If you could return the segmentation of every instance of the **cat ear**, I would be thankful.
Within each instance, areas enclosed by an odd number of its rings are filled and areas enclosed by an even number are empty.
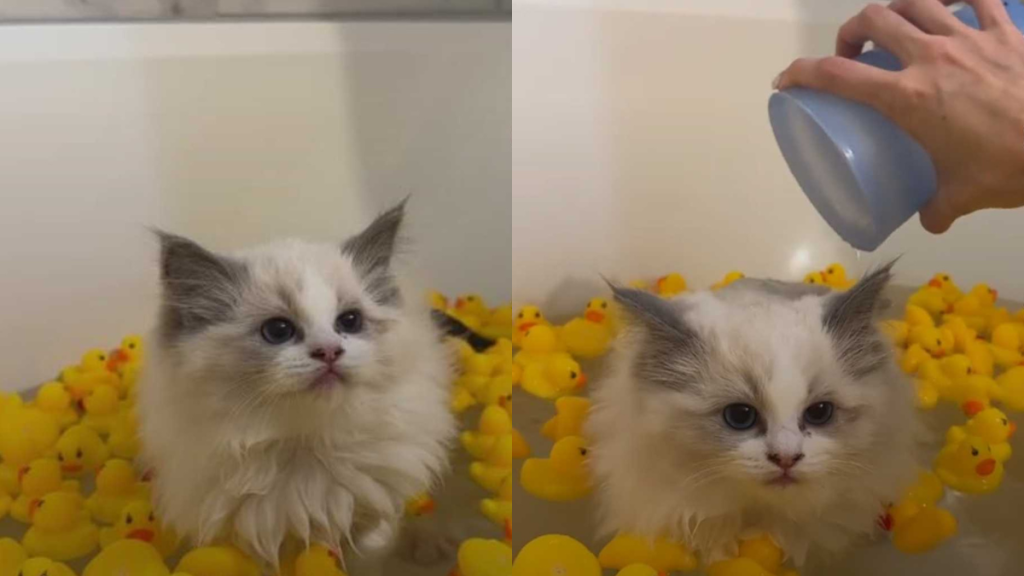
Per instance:
[[[227,319],[239,300],[241,289],[249,273],[243,263],[213,254],[187,238],[157,230],[157,234],[161,243],[160,274],[163,290],[162,327],[166,335],[172,337],[191,332]]]
[[[398,301],[399,295],[390,267],[399,237],[400,228],[403,221],[406,199],[380,215],[363,231],[347,240],[342,247],[342,252],[350,257],[356,270],[363,278],[368,291],[376,301],[382,304],[392,304]]]
[[[888,359],[890,351],[876,329],[876,315],[884,304],[883,293],[892,278],[892,269],[897,260],[894,260],[868,273],[846,292],[828,296],[824,304],[823,325],[826,332],[832,337],[841,361],[854,376],[862,376],[875,370],[885,363]]]
[[[702,365],[701,358],[706,355],[703,343],[696,331],[687,324],[681,310],[668,301],[649,292],[624,288],[610,284],[615,300],[627,313],[634,326],[642,331],[643,343],[639,349],[634,366],[634,373],[639,380],[680,390],[699,373]]]

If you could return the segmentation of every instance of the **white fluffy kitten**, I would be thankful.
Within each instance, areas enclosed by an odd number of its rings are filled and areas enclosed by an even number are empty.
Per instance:
[[[447,407],[451,359],[419,298],[403,299],[392,270],[392,256],[403,215],[402,204],[378,217],[366,230],[339,245],[285,240],[232,256],[215,255],[183,237],[161,234],[163,303],[152,354],[140,390],[139,404],[144,461],[155,470],[155,500],[164,521],[200,544],[221,539],[233,541],[267,564],[274,565],[285,537],[363,552],[384,548],[393,540],[407,498],[431,487],[445,467],[456,424]]]
[[[884,505],[894,500],[914,476],[916,429],[911,387],[900,373],[874,323],[878,300],[890,277],[891,263],[867,276],[847,293],[833,293],[821,287],[752,280],[738,282],[720,291],[685,295],[669,301],[641,292],[617,288],[616,297],[631,318],[631,327],[609,364],[609,376],[596,384],[588,430],[593,442],[591,464],[597,478],[605,528],[681,538],[711,560],[734,554],[737,535],[753,531],[768,532],[799,565],[809,555],[828,557],[873,534]]]

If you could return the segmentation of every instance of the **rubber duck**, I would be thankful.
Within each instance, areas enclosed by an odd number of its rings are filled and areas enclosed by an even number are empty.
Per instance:
[[[129,335],[122,339],[120,346],[109,354],[107,365],[107,369],[116,373],[120,373],[122,367],[129,364],[140,365],[143,358],[143,340],[141,336],[137,335]]]
[[[954,352],[955,342],[955,338],[953,334],[950,330],[931,326],[917,326],[910,330],[907,341],[910,346],[919,345],[934,358],[941,358]]]
[[[907,339],[909,335],[909,324],[901,320],[888,320],[880,323],[879,327],[881,331],[891,342],[895,346],[899,348],[904,348],[907,343]]]
[[[109,457],[109,450],[94,430],[79,423],[65,431],[56,443],[57,458],[65,475],[73,477],[79,477],[90,471],[96,471]]]
[[[553,501],[567,501],[582,498],[591,492],[590,476],[586,466],[587,449],[585,439],[577,436],[571,436],[562,439],[555,443],[547,459],[533,458],[525,460],[520,473],[520,483],[527,492],[541,499]]]
[[[782,569],[782,564],[785,558],[782,550],[768,534],[762,534],[755,537],[744,539],[740,541],[739,548],[739,557],[753,560],[763,569],[773,574],[779,573]]]
[[[556,328],[549,325],[537,325],[523,333],[520,344],[521,349],[514,357],[514,361],[522,367],[524,373],[529,364],[545,362],[551,355],[558,353],[564,353],[565,347]]]
[[[929,410],[933,409],[937,406],[940,396],[937,386],[930,381],[919,378],[915,378],[913,383],[915,388],[915,406],[920,409],[925,410]]]
[[[510,546],[503,541],[478,538],[471,538],[460,543],[457,555],[457,564],[458,576],[509,576],[512,571],[512,566],[514,554]]]
[[[184,555],[176,567],[175,572],[184,572],[193,576],[260,576],[262,572],[258,564],[236,548],[229,546],[208,546],[194,549]]]
[[[715,283],[711,286],[711,290],[718,290],[727,286],[738,280],[745,278],[745,276],[742,272],[736,271],[729,271],[723,279]]]
[[[129,460],[133,459],[138,455],[140,448],[138,433],[138,419],[136,410],[131,407],[123,407],[118,413],[116,418],[112,421],[107,444],[111,454],[115,457]]]
[[[460,441],[465,449],[474,459],[501,466],[512,466],[512,444],[511,433],[513,428],[510,416],[504,408],[496,405],[487,407],[482,411],[476,431],[465,431],[460,436]]]
[[[552,400],[580,390],[586,385],[587,379],[580,366],[572,357],[564,353],[551,354],[545,362],[528,364],[524,369],[521,386],[524,390],[537,397]]]
[[[29,523],[32,511],[42,497],[48,494],[59,491],[71,494],[80,495],[80,487],[78,481],[63,479],[60,465],[54,458],[41,458],[33,461],[19,470],[20,494],[11,506],[11,517],[22,523]]]
[[[907,304],[905,307],[904,319],[911,328],[922,326],[933,327],[936,325],[934,319],[927,311],[920,307],[912,304]]]
[[[1010,369],[1001,374],[996,380],[997,385],[994,392],[994,396],[1008,409],[1014,411],[1024,411],[1024,367],[1019,366]]]
[[[966,294],[953,303],[953,313],[962,316],[976,316],[984,314],[985,311],[993,307],[995,302],[998,298],[998,291],[985,284],[978,284],[973,287],[970,292]]]
[[[79,415],[73,406],[72,399],[62,382],[52,381],[43,384],[38,391],[33,406],[52,417],[62,430],[67,428],[79,421]]]
[[[98,385],[82,401],[83,408],[85,413],[82,417],[81,423],[97,432],[100,436],[105,437],[109,435],[111,427],[118,416],[120,405],[120,397],[118,392],[114,387],[106,385]]]
[[[969,419],[964,426],[952,426],[946,433],[946,443],[954,443],[962,441],[969,436],[979,437],[990,445],[993,457],[1000,462],[1005,462],[1011,456],[1012,451],[1009,441],[1016,429],[1016,425],[1007,418],[1006,414],[996,408],[988,408],[979,412]]]
[[[1000,485],[1004,471],[1002,463],[995,459],[987,442],[978,437],[968,436],[960,441],[946,444],[937,457],[935,463],[935,472],[946,486],[961,492],[979,494],[992,492]]]
[[[61,371],[60,381],[64,383],[68,391],[76,401],[82,399],[98,385],[107,385],[112,386],[116,389],[120,388],[121,383],[118,375],[107,368],[108,354],[101,350],[96,349],[86,352],[83,356],[79,365],[67,367]]]
[[[947,273],[941,272],[933,276],[926,285],[932,287],[937,288],[942,291],[946,304],[952,304],[963,296],[962,292],[955,283],[951,275]]]
[[[492,347],[486,350],[485,353],[498,359],[497,367],[495,371],[495,375],[506,375],[512,378],[514,383],[518,383],[521,377],[522,367],[513,360],[517,349],[510,338],[499,338]]]
[[[340,569],[338,555],[331,550],[321,545],[312,545],[306,550],[299,554],[295,561],[295,567],[294,576],[346,576],[344,571]]]
[[[456,414],[460,414],[464,412],[468,409],[477,404],[477,400],[473,394],[463,386],[459,385],[454,385],[450,401],[450,409]]]
[[[475,331],[479,330],[486,322],[489,316],[489,311],[482,297],[477,294],[465,294],[457,297],[452,308],[447,312],[452,316],[459,320],[469,328]]]
[[[496,340],[502,338],[512,338],[515,332],[515,328],[514,323],[516,319],[517,310],[510,305],[504,305],[495,308],[491,311],[487,321],[480,329],[480,334],[488,338]]]
[[[482,514],[494,523],[500,526],[505,526],[510,522],[512,513],[512,503],[510,499],[494,498],[485,498],[480,501],[479,508]]]
[[[514,376],[509,374],[500,374],[493,377],[482,387],[477,389],[473,395],[475,402],[488,406],[493,405],[504,407],[512,400],[512,390],[515,386]]]
[[[489,492],[497,494],[502,491],[502,487],[513,471],[512,466],[506,466],[494,465],[478,461],[470,463],[469,470],[470,477],[479,485]]]
[[[511,340],[516,346],[520,346],[523,335],[534,326],[545,325],[549,325],[548,321],[544,315],[536,305],[524,305],[519,309],[513,322],[514,333]]]
[[[158,520],[152,507],[147,498],[128,502],[119,513],[116,523],[113,527],[102,529],[100,533],[100,545],[105,548],[120,540],[140,540],[150,544],[165,558],[177,551],[180,541],[177,535],[172,529],[164,527]]]
[[[17,473],[20,468],[33,460],[43,457],[52,449],[60,435],[60,428],[55,419],[36,408],[21,406],[14,406],[4,412],[0,418],[0,468],[5,469],[0,476],[4,479],[3,486],[12,496],[18,492]]]
[[[994,375],[995,359],[990,346],[985,342],[981,340],[975,340],[966,343],[964,353],[970,361],[973,373],[990,377]]]
[[[0,538],[0,576],[16,576],[18,569],[27,558],[27,554],[18,542],[10,538]]]
[[[586,306],[583,317],[574,318],[564,325],[562,329],[562,338],[568,352],[574,356],[587,359],[601,356],[606,353],[612,340],[612,325],[608,310],[610,305],[608,301],[602,298],[595,298],[590,300]]]
[[[996,364],[1005,369],[1009,369],[1016,366],[1022,365],[1024,358],[1021,353],[1022,347],[1022,342],[1020,333],[1015,325],[1011,323],[999,325],[992,331],[992,339],[990,349],[994,357]]]
[[[969,327],[961,317],[953,315],[944,315],[942,327],[951,331],[954,335],[954,347],[957,352],[962,353],[966,350],[968,343],[977,341],[978,337],[977,331]]]
[[[170,572],[166,566],[160,553],[151,545],[144,541],[136,539],[123,539],[112,543],[99,552],[87,565],[82,576],[110,576],[123,574],[134,576],[169,576]]]
[[[937,475],[929,471],[924,471],[897,504],[889,507],[882,525],[893,533],[893,543],[896,548],[904,553],[915,554],[923,553],[933,549],[955,534],[957,527],[956,519],[947,511],[936,506],[943,493],[942,483]]]
[[[62,562],[84,557],[98,548],[99,539],[98,528],[89,520],[88,513],[84,510],[81,495],[63,492],[53,492],[41,498],[35,505],[30,514],[32,524],[21,542],[29,556],[42,556]]]
[[[819,271],[814,271],[805,275],[803,279],[803,283],[813,285],[820,285],[825,286],[826,284],[823,274]]]
[[[670,298],[686,291],[687,285],[685,278],[679,273],[673,272],[657,279],[655,283],[655,289],[657,294],[664,298]]]
[[[427,303],[431,308],[442,312],[446,312],[448,308],[448,301],[446,296],[442,293],[436,290],[432,290],[427,292]]]
[[[945,302],[942,291],[933,287],[926,286],[919,289],[908,298],[908,303],[920,307],[929,313],[933,318],[937,318],[941,315],[952,311],[949,305]]]
[[[22,563],[17,572],[18,576],[75,576],[73,570],[65,564],[48,558],[38,557],[36,558],[31,558]]]
[[[670,541],[663,537],[652,539],[629,534],[619,533],[603,547],[598,556],[599,563],[604,568],[621,569],[629,565],[638,563],[647,565],[661,572],[682,571],[691,571],[697,568],[698,563],[695,555],[683,544]]]
[[[914,344],[909,346],[900,358],[900,368],[907,374],[915,374],[926,361],[933,359],[933,356],[919,344]]]
[[[149,500],[149,485],[139,481],[133,466],[128,461],[120,459],[110,459],[105,462],[99,470],[96,477],[96,489],[85,502],[85,507],[96,521],[105,524],[115,524],[122,516],[122,510],[130,503],[137,500]]]
[[[424,492],[415,496],[407,501],[405,507],[406,515],[410,517],[419,517],[426,516],[433,513],[436,509],[436,502],[429,493]]]
[[[584,397],[566,396],[555,400],[556,415],[547,421],[542,428],[543,436],[553,441],[557,441],[569,436],[582,436],[583,426],[591,405],[590,400]]]
[[[585,546],[568,536],[552,534],[539,537],[524,545],[513,562],[511,576],[601,576],[602,570],[597,558]]]
[[[995,381],[991,378],[971,373],[965,377],[955,378],[950,386],[939,390],[940,398],[955,403],[967,416],[972,416],[990,406],[992,396],[996,391]]]
[[[855,281],[848,278],[845,268],[841,263],[833,263],[821,271],[822,276],[825,284],[834,289],[840,291],[845,291],[852,287]]]

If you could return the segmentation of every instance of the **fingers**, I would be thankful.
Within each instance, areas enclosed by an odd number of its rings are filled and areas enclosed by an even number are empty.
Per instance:
[[[947,231],[952,225],[956,219],[962,215],[952,204],[948,199],[950,195],[944,194],[940,190],[919,213],[920,221],[923,227],[928,231],[934,234],[941,234]]]
[[[1014,27],[1003,1],[1004,0],[966,0],[966,3],[972,6],[977,16],[982,29]]]
[[[894,54],[905,63],[911,58],[914,52],[914,47],[926,39],[926,34],[895,12],[878,4],[871,4],[864,8],[859,14],[848,21],[840,28],[836,43],[836,55],[848,58],[856,57],[861,53],[866,42],[871,41]]]
[[[947,36],[967,27],[955,17],[946,7],[944,3],[952,3],[952,0],[895,0],[889,5],[889,9],[902,16],[914,25],[927,33]]]
[[[877,68],[849,59],[838,57],[827,57],[818,59],[800,59],[792,63],[777,79],[775,88],[782,89],[797,86],[825,91],[872,106],[884,113],[891,110],[890,101],[898,86],[898,73]]]

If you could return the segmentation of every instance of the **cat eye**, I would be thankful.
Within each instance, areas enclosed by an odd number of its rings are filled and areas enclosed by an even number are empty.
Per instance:
[[[723,411],[723,418],[726,424],[731,428],[742,431],[750,429],[757,423],[758,417],[757,411],[753,406],[738,403],[728,405]]]
[[[285,318],[271,318],[263,323],[260,330],[261,335],[266,342],[273,345],[277,345],[284,344],[296,336],[296,327],[291,321]]]
[[[819,402],[808,407],[804,413],[804,423],[814,426],[822,426],[828,423],[832,418],[834,411],[834,405],[830,402]]]
[[[335,332],[340,333],[354,334],[361,331],[363,327],[363,315],[358,309],[353,309],[342,312],[335,320]]]

